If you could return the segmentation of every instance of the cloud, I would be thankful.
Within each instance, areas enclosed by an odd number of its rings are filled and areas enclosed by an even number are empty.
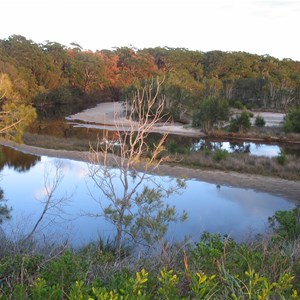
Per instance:
[[[35,199],[37,199],[39,201],[44,199],[47,194],[47,191],[45,187],[38,189],[34,192]]]

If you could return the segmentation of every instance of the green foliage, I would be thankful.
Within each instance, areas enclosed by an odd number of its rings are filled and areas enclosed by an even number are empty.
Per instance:
[[[4,220],[9,220],[11,218],[10,213],[12,209],[8,207],[5,203],[4,194],[3,190],[0,187],[0,226]]]
[[[299,105],[299,63],[295,61],[280,60],[269,56],[260,56],[242,52],[234,52],[210,51],[206,53],[179,48],[163,48],[159,47],[139,50],[127,47],[117,48],[113,51],[105,50],[94,52],[82,50],[81,46],[75,43],[70,48],[55,42],[36,43],[19,35],[14,35],[0,41],[0,70],[11,78],[10,95],[14,97],[18,95],[28,104],[32,103],[34,99],[38,105],[61,103],[73,103],[74,99],[67,91],[78,96],[87,101],[97,101],[101,95],[102,99],[119,100],[125,97],[127,88],[151,77],[165,76],[164,88],[162,92],[168,100],[168,112],[174,119],[185,121],[185,115],[191,113],[198,114],[198,104],[209,98],[217,98],[222,97],[239,109],[257,107],[285,109]],[[0,99],[4,96],[0,87]],[[292,130],[291,126],[287,124],[287,129]],[[63,98],[56,98],[55,93]]]
[[[286,133],[293,132],[299,133],[300,131],[300,106],[299,108],[295,108],[290,111],[289,112],[285,117],[284,120],[284,124],[283,126],[284,130]]]
[[[218,268],[218,263],[222,258],[225,259],[224,256],[230,255],[230,258],[226,258],[228,268],[230,265],[229,259],[233,258],[232,259],[233,266],[238,263],[240,268],[243,268],[244,263],[237,254],[241,252],[240,246],[232,239],[226,236],[222,238],[220,234],[211,234],[207,232],[204,232],[201,237],[200,242],[196,244],[196,247],[192,250],[191,255],[191,268],[193,268],[205,270],[210,273],[214,273]]]
[[[187,154],[189,153],[189,149],[187,147],[183,147],[179,145],[178,144],[175,140],[173,140],[169,141],[166,145],[166,147],[169,153],[174,154],[178,153],[179,154]]]
[[[20,142],[22,138],[24,131],[29,124],[35,120],[36,116],[36,112],[34,108],[26,103],[19,93],[15,90],[12,82],[10,78],[7,74],[0,74],[0,100],[2,101],[1,105],[0,114],[0,135],[10,138],[18,142]]]
[[[102,257],[101,249],[91,247],[75,252],[68,250],[58,257],[45,257],[32,255],[22,256],[16,256],[12,255],[0,258],[0,299],[7,299],[114,299],[139,299],[143,300],[158,299],[214,299],[218,300],[227,299],[299,299],[297,291],[298,286],[295,274],[299,258],[295,257],[295,261],[290,265],[290,252],[285,253],[284,246],[288,238],[292,238],[295,242],[300,233],[299,227],[297,235],[289,233],[284,239],[251,244],[239,244],[229,237],[205,232],[201,237],[200,242],[193,247],[189,245],[182,255],[184,264],[179,263],[168,267],[163,263],[158,263],[162,258],[173,253],[165,253],[160,257],[146,256],[139,260],[130,260],[129,266],[127,258],[124,262],[113,260],[108,256]],[[299,211],[297,216],[276,214],[276,222],[281,219],[281,225],[275,229],[286,233],[296,216],[299,224]],[[141,266],[141,262],[151,268],[148,272]]]
[[[241,109],[241,111],[244,107],[243,103],[239,100],[236,100],[235,102],[234,100],[233,107],[237,109]]]
[[[299,299],[297,291],[292,289],[292,282],[294,279],[294,277],[287,273],[282,275],[277,282],[272,282],[268,277],[262,276],[257,273],[252,269],[245,272],[246,277],[245,281],[236,276],[232,276],[224,269],[224,274],[225,284],[230,286],[231,291],[230,296],[232,300],[245,299],[286,299]]]
[[[141,193],[137,193],[134,200],[135,206],[136,204],[137,212],[133,216],[132,222],[130,225],[130,233],[136,241],[139,241],[149,247],[153,245],[163,239],[171,222],[185,221],[187,219],[187,215],[184,211],[181,215],[178,215],[176,211],[175,206],[170,206],[165,204],[163,200],[163,190],[159,188],[153,188],[145,187]],[[172,193],[172,191],[170,190],[167,192]],[[180,183],[178,183],[179,188]]]
[[[191,285],[191,291],[196,299],[213,299],[213,296],[218,293],[218,284],[216,280],[216,276],[215,274],[209,277],[203,273],[201,272],[196,272],[196,274],[192,273],[191,276],[191,282],[190,287]]]
[[[66,297],[71,300],[84,299],[105,299],[109,300],[126,299],[138,299],[142,300],[159,299],[239,299],[299,299],[297,291],[293,289],[293,283],[294,277],[288,273],[282,274],[278,280],[272,282],[268,277],[260,275],[252,269],[245,272],[245,279],[241,279],[237,276],[233,276],[224,269],[221,279],[214,275],[208,276],[202,272],[191,272],[181,275],[175,274],[174,270],[163,268],[155,280],[149,283],[148,279],[149,273],[143,269],[134,276],[122,276],[118,286],[115,288],[111,288],[100,285],[97,282],[87,283],[81,280],[72,283],[68,291],[64,291],[57,285],[50,285],[44,279],[39,278],[34,282],[32,286],[17,285],[13,287],[13,299],[61,299]],[[187,290],[181,290],[180,283],[185,278],[182,276],[188,276],[188,283]],[[1,299],[11,299],[9,294],[4,295],[0,289]]]
[[[265,126],[265,122],[264,118],[258,115],[255,119],[255,126],[261,128]]]
[[[41,273],[42,277],[46,280],[49,285],[51,286],[55,284],[58,284],[62,290],[68,290],[73,282],[77,280],[83,279],[83,275],[81,272],[84,263],[80,260],[78,256],[74,254],[70,251],[66,251],[63,255],[56,260],[51,262]],[[78,272],[74,272],[75,269]]]
[[[213,159],[218,162],[222,161],[220,160],[224,160],[226,159],[228,155],[228,151],[224,149],[217,149],[213,154]]]
[[[158,289],[158,292],[159,298],[164,299],[178,299],[179,297],[179,287],[178,289],[179,280],[178,276],[176,274],[175,275],[173,270],[167,270],[166,268],[162,268],[164,269],[160,271],[160,275],[158,278],[160,285]]]
[[[279,154],[276,158],[277,163],[281,165],[284,165],[286,162],[287,158],[286,154],[284,150],[281,150]]]
[[[243,111],[240,115],[235,117],[236,118],[231,119],[229,127],[229,131],[234,132],[246,132],[250,129],[251,125],[250,118],[250,114],[248,111],[244,110]]]
[[[290,211],[277,211],[273,217],[269,219],[270,224],[276,233],[281,237],[288,240],[295,240],[300,237],[300,206],[299,206],[294,209]]]
[[[227,100],[221,100],[214,98],[207,98],[202,101],[198,110],[193,117],[193,127],[202,127],[206,132],[211,130],[217,123],[219,130],[222,126],[223,122],[227,121],[229,117],[229,106]]]

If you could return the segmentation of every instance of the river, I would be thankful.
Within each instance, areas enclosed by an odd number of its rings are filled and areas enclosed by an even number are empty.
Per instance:
[[[99,237],[112,237],[114,233],[113,227],[102,217],[91,217],[90,214],[101,214],[101,208],[95,199],[100,199],[104,204],[106,200],[88,175],[88,163],[67,159],[60,159],[43,156],[36,156],[27,154],[2,146],[1,180],[0,185],[4,192],[7,206],[12,208],[11,213],[11,220],[3,222],[2,228],[7,235],[15,238],[30,231],[43,210],[45,197],[45,175],[51,181],[54,177],[55,167],[58,163],[63,173],[62,182],[55,194],[55,200],[64,199],[60,206],[50,211],[40,226],[38,232],[40,236],[44,236],[57,242],[67,240],[74,246],[79,246],[95,240]],[[175,205],[178,213],[184,210],[188,213],[188,218],[184,223],[170,224],[167,234],[167,239],[179,241],[188,236],[194,241],[198,240],[201,234],[205,231],[214,233],[227,234],[239,241],[245,241],[257,234],[265,233],[268,228],[268,217],[272,216],[277,210],[290,210],[296,205],[287,199],[248,189],[234,188],[229,186],[212,184],[197,180],[186,180],[186,187],[178,194],[173,194],[164,201],[171,205]],[[172,178],[165,176],[153,176],[152,181],[162,184],[169,185]],[[116,189],[120,188],[116,181]]]

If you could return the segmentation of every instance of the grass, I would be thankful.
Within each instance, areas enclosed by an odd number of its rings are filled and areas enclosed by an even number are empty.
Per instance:
[[[300,158],[293,155],[286,155],[284,164],[278,163],[276,156],[273,158],[254,156],[242,153],[228,153],[222,157],[216,157],[214,152],[200,151],[198,152],[192,152],[187,155],[177,154],[176,164],[180,163],[182,165],[197,168],[215,169],[225,171],[233,171],[243,173],[264,175],[265,176],[277,177],[289,180],[300,180]]]
[[[25,133],[23,137],[23,142],[27,145],[39,147],[43,148],[59,150],[78,151],[89,151],[89,145],[92,144],[96,148],[96,140],[92,141],[86,138],[80,138],[72,137],[70,138],[53,136],[49,135],[45,135],[29,133]]]
[[[207,168],[225,171],[234,171],[242,173],[257,174],[268,176],[277,177],[289,180],[300,180],[300,158],[293,155],[286,155],[283,163],[275,157],[273,158],[254,156],[242,153],[220,153],[214,154],[213,152],[205,151],[192,152],[184,151],[180,151],[176,155],[176,164],[194,168]],[[89,151],[89,144],[96,148],[96,140],[91,141],[87,139],[73,137],[69,138],[26,133],[23,139],[25,144],[45,148],[70,151],[74,150],[79,151]]]
[[[52,247],[48,245],[48,252],[39,252],[40,245],[32,243],[31,249],[16,251],[12,243],[7,247],[11,250],[0,256],[0,299],[7,299],[183,299],[299,299],[300,255],[299,257],[300,239],[293,240],[279,239],[275,233],[269,236],[262,237],[248,244],[244,243],[240,244],[229,238],[214,234],[204,233],[197,244],[173,244],[166,243],[154,253],[128,255],[120,261],[115,260],[114,251],[110,244],[106,246],[103,240],[76,250],[69,247]]]

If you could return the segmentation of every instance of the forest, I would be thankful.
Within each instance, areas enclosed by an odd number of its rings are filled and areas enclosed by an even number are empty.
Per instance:
[[[183,121],[186,113],[194,113],[205,99],[210,98],[225,100],[231,106],[244,105],[248,108],[254,108],[285,111],[300,104],[300,62],[289,59],[280,60],[268,55],[261,56],[243,52],[232,52],[212,51],[208,52],[194,51],[182,48],[160,48],[138,49],[126,47],[117,48],[113,50],[85,51],[78,43],[71,43],[69,47],[50,41],[39,44],[22,36],[14,35],[0,41],[0,96],[11,100],[11,102],[38,107],[61,104],[72,104],[79,101],[89,102],[112,101],[122,100],[131,89],[140,86],[141,82],[151,78],[161,76],[165,78],[161,93],[165,95],[169,111],[175,120]]]

